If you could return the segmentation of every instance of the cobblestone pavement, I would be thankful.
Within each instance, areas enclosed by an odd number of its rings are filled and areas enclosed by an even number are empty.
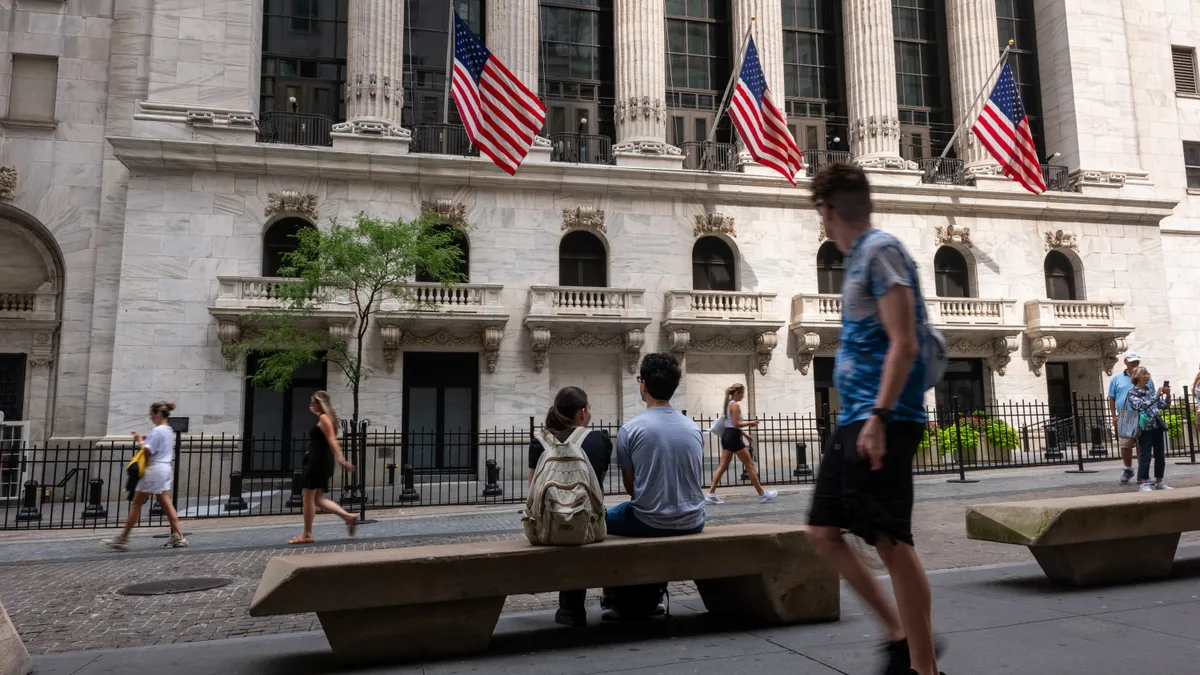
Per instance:
[[[335,540],[341,530],[336,522],[322,523],[315,532],[327,543],[298,549],[278,545],[295,531],[295,523],[224,530],[195,528],[192,547],[183,551],[161,551],[149,536],[134,537],[135,551],[122,555],[100,550],[96,537],[62,539],[58,533],[0,542],[0,597],[32,654],[175,643],[320,629],[315,614],[253,619],[246,611],[268,558],[277,556],[520,538],[514,509],[384,519],[362,528],[358,540]],[[940,569],[1032,560],[1024,548],[966,540],[962,516],[969,503],[1128,491],[1114,482],[1115,471],[1106,468],[1099,474],[1065,476],[1060,469],[990,475],[975,485],[948,484],[942,479],[919,479],[914,533],[926,567]],[[760,505],[744,491],[729,493],[729,504],[710,508],[710,523],[803,522],[809,499],[809,488],[789,492],[772,504]],[[150,580],[213,576],[231,578],[231,584],[211,591],[171,596],[138,597],[118,595],[116,590],[129,584]],[[556,594],[509,597],[504,610],[511,612],[554,607]],[[1172,466],[1171,478],[1178,487],[1200,486],[1200,469]],[[696,589],[689,583],[672,584],[672,594],[693,595]],[[1194,533],[1184,537],[1185,543],[1200,541]]]

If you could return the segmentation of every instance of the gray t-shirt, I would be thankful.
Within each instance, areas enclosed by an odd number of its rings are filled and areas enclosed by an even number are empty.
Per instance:
[[[692,530],[704,524],[705,514],[701,469],[703,454],[703,439],[696,424],[672,407],[652,407],[623,426],[618,434],[617,451],[618,464],[623,470],[632,468],[634,472],[634,494],[630,504],[639,520],[652,527],[673,530]]]

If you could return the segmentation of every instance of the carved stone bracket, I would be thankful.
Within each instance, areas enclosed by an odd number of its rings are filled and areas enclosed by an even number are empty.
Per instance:
[[[696,215],[694,219],[695,224],[694,229],[694,235],[697,237],[708,235],[722,234],[731,237],[736,237],[735,218],[714,212],[711,212],[704,215]]]
[[[489,373],[494,373],[497,367],[504,330],[502,326],[487,326],[476,332],[464,335],[456,334],[446,331],[439,331],[428,333],[420,333],[410,330],[403,330],[400,326],[388,323],[380,325],[380,331],[385,363],[388,373],[393,372],[400,353],[404,347],[429,348],[482,348]]]
[[[532,327],[530,331],[533,364],[535,373],[542,373],[545,367],[547,353],[551,339],[551,333],[548,327]]]
[[[589,229],[606,234],[605,211],[588,206],[562,209],[562,230],[581,229]]]
[[[987,358],[987,365],[1000,376],[1006,375],[1006,369],[1011,361],[1011,355],[1020,348],[1020,335],[1013,335],[994,338],[991,342],[991,347],[992,355]]]
[[[645,337],[644,331],[640,329],[632,329],[626,332],[625,339],[625,350],[624,354],[626,361],[627,368],[631,374],[637,373],[640,359],[641,351],[644,345]]]
[[[575,332],[556,335],[549,327],[530,327],[532,353],[535,372],[541,373],[544,368],[548,352],[552,349],[616,350],[620,352],[630,373],[636,373],[645,339],[644,329],[632,328],[620,333]]]
[[[815,355],[821,344],[820,335],[814,332],[807,332],[802,335],[796,335],[797,339],[797,365],[802,375],[807,375],[813,362]]]
[[[687,353],[691,346],[691,333],[686,330],[677,330],[672,332],[669,338],[669,347],[671,352],[681,357]]]
[[[1073,233],[1066,232],[1062,230],[1057,230],[1053,232],[1046,232],[1044,235],[1046,252],[1056,249],[1069,249],[1074,251],[1078,251],[1078,247],[1076,237]]]
[[[225,366],[227,370],[231,370],[235,367],[236,357],[232,347],[241,339],[242,332],[240,324],[234,321],[219,321],[217,327],[217,335],[221,345],[221,351]]]
[[[268,218],[284,213],[300,215],[314,222],[318,220],[318,197],[313,194],[308,194],[293,190],[285,190],[280,192],[268,194],[268,201],[264,211],[264,216]]]
[[[432,200],[424,200],[421,204],[421,216],[435,219],[461,229],[466,229],[468,225],[466,214],[466,206],[459,202],[443,198]]]
[[[767,374],[773,352],[778,343],[778,337],[776,332],[763,332],[754,337],[755,352],[758,371],[763,375]]]
[[[778,337],[775,331],[766,331],[742,340],[734,340],[721,334],[694,340],[690,330],[674,330],[669,336],[669,349],[680,358],[690,352],[697,353],[714,353],[755,354],[758,371],[765,376],[774,350],[778,344]]]
[[[1030,344],[1031,366],[1034,374],[1040,376],[1042,372],[1042,368],[1049,359],[1050,355],[1055,352],[1058,346],[1057,341],[1053,336],[1042,336],[1030,339]]]
[[[12,167],[0,167],[0,200],[9,201],[14,197],[18,182],[18,173],[16,169]]]
[[[944,226],[935,226],[935,243],[938,245],[951,245],[956,244],[969,247],[972,243],[971,238],[971,232],[969,227],[957,227],[953,225]]]
[[[397,359],[404,336],[404,332],[399,326],[388,324],[380,325],[381,341],[385,364],[387,372],[392,373]]]
[[[1105,340],[1101,344],[1101,354],[1102,364],[1105,370],[1106,375],[1111,376],[1115,367],[1119,360],[1121,355],[1127,351],[1127,342],[1125,338],[1113,338]]]
[[[490,326],[484,328],[483,335],[483,350],[489,374],[494,373],[497,368],[501,344],[504,333],[503,327]]]

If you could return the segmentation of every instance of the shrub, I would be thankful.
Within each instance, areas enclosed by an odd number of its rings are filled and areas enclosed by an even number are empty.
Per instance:
[[[960,438],[964,453],[976,450],[978,446],[980,433],[975,425],[964,420],[956,427],[952,424],[943,428],[934,423],[930,423],[926,428],[924,436],[919,446],[919,450],[924,451],[929,450],[932,444],[936,443],[939,455],[957,455]]]
[[[1020,447],[1020,441],[1018,433],[1016,429],[1002,420],[996,419],[990,419],[986,421],[985,430],[985,434],[988,439],[994,448],[998,450],[1014,450]]]

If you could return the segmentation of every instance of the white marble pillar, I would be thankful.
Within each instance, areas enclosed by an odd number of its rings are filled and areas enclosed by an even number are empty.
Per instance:
[[[394,138],[407,140],[411,134],[401,127],[401,113],[403,106],[403,52],[405,3],[394,0],[350,0],[348,23],[348,78],[345,94],[347,121],[334,126],[335,133]]]
[[[949,60],[954,120],[960,131],[956,146],[958,157],[964,161],[968,173],[979,175],[996,175],[1000,167],[969,129],[982,109],[987,98],[978,98],[983,89],[992,85],[989,79],[999,60],[997,14],[994,0],[946,0],[949,41]]]
[[[666,44],[665,3],[661,0],[615,0],[616,84],[617,95],[616,114],[618,137],[614,149],[618,165],[633,166],[680,166],[682,162],[681,150],[666,143]]]
[[[907,165],[898,152],[900,137],[892,13],[890,0],[843,0],[843,24],[845,31],[846,68],[850,143],[855,160],[859,165],[870,168],[904,169]]]
[[[527,87],[535,94],[539,93],[540,4],[538,0],[490,0],[486,3],[485,38],[488,49]],[[551,142],[539,134],[535,139],[526,160],[530,162],[550,162]]]
[[[783,54],[782,4],[779,0],[741,0],[733,4],[733,49],[738,50],[733,56],[733,65],[739,65],[743,56],[743,43],[752,18],[755,24],[752,35],[755,43],[768,88],[777,107],[786,115]],[[739,156],[743,172],[779,176],[778,172],[758,164],[752,160],[749,153],[743,149]]]

